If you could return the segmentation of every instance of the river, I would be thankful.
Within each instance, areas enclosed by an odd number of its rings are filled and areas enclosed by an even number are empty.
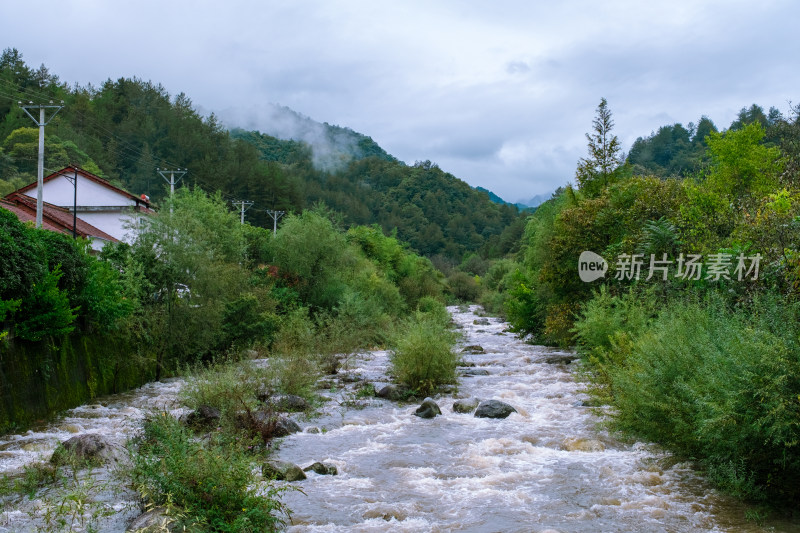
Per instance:
[[[292,484],[303,490],[284,492],[284,501],[293,512],[288,531],[293,532],[539,532],[723,532],[800,531],[799,523],[771,522],[764,526],[745,519],[746,507],[714,492],[692,467],[649,443],[620,441],[602,428],[602,418],[584,405],[587,398],[574,374],[577,363],[565,364],[572,353],[526,344],[505,330],[506,324],[492,317],[483,325],[476,308],[448,308],[463,334],[462,345],[480,345],[486,353],[465,355],[479,375],[462,377],[455,397],[502,400],[518,410],[504,420],[484,419],[452,412],[453,394],[435,398],[443,413],[432,420],[413,416],[417,404],[400,404],[375,398],[357,399],[353,390],[362,379],[379,387],[387,383],[389,352],[377,351],[355,356],[333,386],[321,392],[328,398],[319,417],[298,420],[306,431],[284,438],[276,457],[305,466],[315,461],[331,462],[338,467],[338,476],[310,474],[307,480]],[[48,457],[56,443],[80,432],[97,432],[122,442],[136,430],[149,409],[180,411],[175,399],[183,381],[174,380],[150,385],[72,410],[54,421],[22,434],[0,437],[0,472],[16,472],[25,464]],[[124,531],[125,523],[136,515],[136,495],[118,486],[95,501],[95,509],[105,509],[109,515],[92,522],[98,531]],[[36,506],[48,505],[45,493],[32,499],[18,498],[7,504],[0,518],[0,531],[41,531],[41,518],[34,518]],[[102,480],[111,479],[101,471],[93,474]],[[87,518],[73,530],[86,529]]]

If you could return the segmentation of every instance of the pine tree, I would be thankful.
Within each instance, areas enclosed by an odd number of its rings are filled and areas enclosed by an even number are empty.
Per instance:
[[[580,159],[576,173],[577,183],[580,189],[591,195],[595,195],[608,185],[613,177],[615,172],[621,166],[620,145],[618,138],[611,134],[614,124],[606,99],[601,97],[601,101],[597,108],[597,114],[593,122],[593,133],[587,133],[589,157]]]

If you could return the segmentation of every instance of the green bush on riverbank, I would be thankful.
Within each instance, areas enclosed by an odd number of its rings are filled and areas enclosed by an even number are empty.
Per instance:
[[[685,455],[700,458],[716,482],[730,493],[750,499],[779,498],[785,501],[796,501],[800,496],[800,419],[800,306],[796,303],[787,303],[774,293],[759,296],[748,306],[731,309],[722,298],[713,294],[693,301],[675,303],[665,308],[647,324],[631,328],[627,334],[622,327],[614,327],[609,337],[614,360],[590,359],[591,364],[602,369],[601,376],[617,409],[614,425],[618,428],[670,446]],[[605,333],[605,326],[598,323],[591,305],[576,327],[590,353],[596,352],[601,343],[591,342],[592,336]],[[608,306],[625,306],[625,298],[610,298]]]

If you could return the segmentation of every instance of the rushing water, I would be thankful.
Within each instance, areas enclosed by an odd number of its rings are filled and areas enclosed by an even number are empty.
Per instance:
[[[476,325],[475,307],[468,311],[450,310],[464,334],[463,344],[480,344],[486,353],[464,357],[489,374],[462,378],[456,397],[503,400],[518,409],[505,420],[481,419],[452,412],[453,394],[435,398],[444,413],[431,420],[412,416],[417,404],[400,404],[378,399],[357,399],[354,393],[360,379],[380,387],[387,382],[388,352],[378,351],[358,356],[348,363],[347,376],[322,393],[330,398],[320,418],[300,421],[307,431],[285,438],[277,457],[305,466],[319,460],[336,464],[338,476],[309,475],[307,480],[291,484],[303,490],[284,492],[284,501],[293,511],[289,532],[385,532],[590,532],[799,531],[798,524],[776,523],[765,529],[745,520],[743,507],[716,494],[691,468],[649,444],[620,442],[598,427],[600,421],[583,403],[586,398],[573,375],[575,365],[553,363],[551,359],[570,354],[524,343],[504,330],[505,324],[493,318],[488,325]],[[81,432],[96,432],[123,443],[138,428],[144,415],[153,409],[180,412],[175,402],[182,380],[153,384],[66,412],[61,418],[23,434],[0,437],[0,473],[13,473],[35,460],[47,459],[57,443]],[[135,495],[116,484],[98,497],[93,506],[112,515],[93,522],[99,531],[120,532],[137,512]],[[0,531],[41,531],[41,510],[48,495],[38,493],[35,499],[17,498],[0,515]],[[108,474],[95,471],[93,475],[104,481]]]

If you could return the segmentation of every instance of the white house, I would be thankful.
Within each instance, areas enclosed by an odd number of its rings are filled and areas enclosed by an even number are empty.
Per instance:
[[[79,167],[69,166],[45,177],[43,181],[43,201],[50,204],[72,211],[75,202],[77,216],[85,222],[118,240],[131,243],[135,238],[135,233],[142,215],[148,215],[153,213],[145,196],[138,197]],[[37,195],[37,183],[35,182],[12,193],[23,194],[35,199]],[[77,180],[77,192],[73,182]]]

